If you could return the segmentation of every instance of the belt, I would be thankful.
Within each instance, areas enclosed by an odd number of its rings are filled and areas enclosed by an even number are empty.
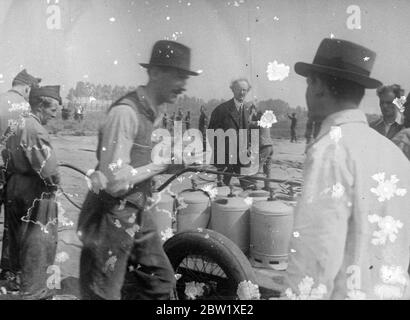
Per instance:
[[[121,205],[119,204],[124,204],[124,202],[138,209],[142,210],[146,207],[145,206],[147,200],[147,196],[146,192],[140,191],[136,191],[134,190],[133,192],[128,194],[123,197],[115,197],[111,195],[105,191],[100,191],[99,197],[101,201],[103,201],[106,205],[110,206]]]
[[[39,174],[35,172],[28,172],[24,173],[20,172],[14,172],[6,171],[5,173],[8,178],[12,177],[14,175],[18,175],[28,177],[36,177],[40,178]]]

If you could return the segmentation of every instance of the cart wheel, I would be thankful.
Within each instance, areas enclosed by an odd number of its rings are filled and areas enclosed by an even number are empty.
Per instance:
[[[214,231],[205,229],[202,231],[185,231],[177,234],[164,244],[164,249],[177,275],[176,291],[173,296],[177,299],[182,300],[193,299],[192,294],[186,295],[186,289],[194,284],[203,289],[193,298],[207,300],[223,299],[230,300],[237,300],[237,290],[239,283],[246,280],[256,284],[256,277],[249,261],[239,248],[229,239]]]

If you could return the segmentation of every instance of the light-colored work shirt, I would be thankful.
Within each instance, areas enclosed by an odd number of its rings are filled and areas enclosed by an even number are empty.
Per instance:
[[[348,110],[338,112],[326,118],[315,142],[308,148],[304,171],[304,187],[295,212],[294,232],[290,244],[290,252],[286,295],[293,299],[409,299],[409,277],[408,273],[410,244],[410,162],[393,143],[370,128],[362,111],[358,110]]]
[[[131,188],[133,175],[139,174],[138,169],[143,166],[151,162],[152,140],[152,134],[153,124],[144,114],[135,111],[130,105],[120,104],[110,110],[104,123],[100,130],[99,153],[99,170],[108,178],[107,192],[116,197],[120,197],[127,193],[127,188],[118,193],[113,193],[111,190],[118,182],[114,173],[121,171],[127,173],[129,180],[129,187]],[[155,119],[154,126],[159,127],[161,116],[152,107],[146,96],[144,87],[137,88],[137,95],[140,102],[145,110],[152,110],[152,115]]]

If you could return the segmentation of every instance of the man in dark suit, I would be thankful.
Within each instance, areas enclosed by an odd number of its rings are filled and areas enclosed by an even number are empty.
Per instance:
[[[232,128],[231,133],[235,132],[235,135],[237,147],[235,150],[233,141],[230,143],[228,138],[225,138],[225,155],[224,162],[218,161],[218,154],[221,150],[222,147],[217,145],[217,143],[214,144],[214,162],[219,171],[223,171],[231,173],[240,173],[240,168],[249,164],[240,162],[240,152],[247,152],[248,148],[249,142],[245,145],[241,145],[245,140],[239,138],[240,129],[244,129],[248,130],[248,126],[249,112],[244,104],[246,96],[251,88],[248,80],[243,78],[232,81],[230,88],[233,92],[234,98],[216,107],[211,116],[209,128],[215,130],[222,129],[227,137],[229,134],[228,130]],[[229,185],[231,177],[227,176],[224,176],[224,184]]]
[[[377,92],[380,102],[379,104],[382,115],[380,119],[375,121],[370,124],[370,127],[389,139],[393,139],[396,135],[398,133],[403,129],[403,125],[397,121],[398,112],[397,108],[393,102],[397,98],[399,98],[404,95],[404,92],[399,85],[394,85],[390,86],[383,86],[378,88]]]

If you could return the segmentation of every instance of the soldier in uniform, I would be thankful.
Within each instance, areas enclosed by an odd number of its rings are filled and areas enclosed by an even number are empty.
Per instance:
[[[30,92],[32,87],[37,87],[42,80],[27,73],[26,69],[24,69],[12,80],[12,89],[3,94],[0,95],[0,126],[1,148],[3,150],[8,136],[4,135],[9,125],[17,125],[23,113],[28,112],[30,108],[28,101]],[[12,280],[15,278],[15,274],[11,270],[9,262],[8,241],[8,222],[5,214],[5,215],[1,257],[0,268],[1,270],[0,279],[5,280]],[[3,176],[0,193],[4,195],[5,179],[4,172],[2,168],[2,176]],[[0,198],[0,207],[3,202],[3,195]],[[0,162],[2,162],[2,158],[0,156]]]
[[[6,211],[8,223],[10,269],[15,273],[20,273],[21,283],[20,291],[24,299],[31,299],[35,300],[49,298],[52,293],[46,285],[48,276],[46,269],[54,263],[57,246],[57,204],[55,200],[55,192],[60,181],[56,157],[52,147],[48,131],[43,127],[50,120],[56,117],[58,108],[61,104],[60,89],[58,85],[31,89],[29,101],[31,106],[31,112],[24,114],[21,122],[15,127],[9,127],[6,133],[9,137],[6,143],[6,152],[3,153],[6,166],[7,185],[6,192]],[[15,131],[9,135],[9,131]]]

